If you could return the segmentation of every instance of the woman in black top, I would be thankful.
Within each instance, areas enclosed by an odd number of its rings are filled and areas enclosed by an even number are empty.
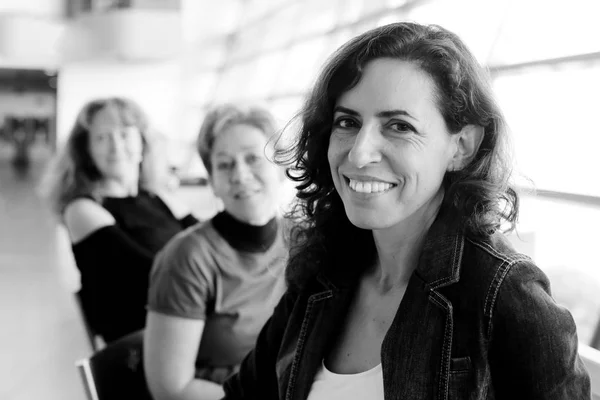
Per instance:
[[[160,190],[165,184],[155,155],[146,116],[138,106],[128,99],[110,98],[91,101],[80,112],[64,150],[57,158],[49,180],[49,194],[53,207],[68,229],[77,266],[81,273],[81,295],[84,311],[92,327],[108,342],[144,327],[148,277],[154,256],[174,235],[198,221],[167,192]]]

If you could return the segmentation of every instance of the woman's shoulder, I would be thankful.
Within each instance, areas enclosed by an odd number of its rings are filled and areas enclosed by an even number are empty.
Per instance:
[[[205,281],[210,281],[215,274],[217,270],[215,266],[214,247],[211,242],[208,232],[212,229],[210,226],[210,221],[205,221],[188,228],[174,236],[157,254],[154,261],[153,272],[153,281],[159,282],[166,282],[175,277],[184,277],[185,282],[190,280],[194,282]],[[158,278],[162,276],[169,276],[169,278]]]
[[[76,244],[98,230],[107,226],[115,225],[115,220],[111,213],[91,198],[87,197],[77,197],[66,205],[63,215],[63,219],[69,233],[72,243]]]
[[[192,226],[180,232],[170,239],[161,251],[161,252],[176,255],[186,255],[186,256],[198,254],[209,247],[216,233],[212,225],[211,220],[208,220],[199,222]]]
[[[506,290],[513,288],[524,287],[525,282],[534,280],[540,282],[545,286],[548,278],[530,257],[517,251],[503,233],[498,232],[486,237],[466,237],[462,258],[461,275],[461,280],[469,290],[477,290],[488,305],[492,304],[500,290]]]
[[[517,251],[504,234],[500,232],[497,232],[484,237],[466,236],[464,254],[465,262],[469,263],[476,264],[482,273],[490,274],[494,276],[497,275],[499,269],[507,268],[511,268],[516,265],[536,268],[534,263],[530,257]]]

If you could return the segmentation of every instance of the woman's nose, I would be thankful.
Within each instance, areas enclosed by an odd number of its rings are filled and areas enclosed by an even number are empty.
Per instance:
[[[236,162],[232,169],[231,178],[232,182],[237,183],[241,183],[247,181],[252,175],[250,168],[245,162]]]
[[[356,137],[348,156],[350,162],[358,168],[362,168],[368,164],[380,162],[382,158],[381,151],[381,134],[377,126],[364,124],[361,128]]]
[[[109,141],[108,139],[110,150],[114,152],[121,150],[124,146],[124,141],[119,131],[113,131],[109,136]]]

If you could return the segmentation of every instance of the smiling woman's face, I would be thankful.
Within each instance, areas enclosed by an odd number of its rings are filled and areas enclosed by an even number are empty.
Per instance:
[[[268,160],[265,155],[265,147],[268,141],[264,133],[251,125],[239,124],[229,127],[217,135],[214,142],[211,155],[211,162],[212,166],[211,181],[215,194],[223,201],[226,210],[238,220],[255,225],[263,225],[276,215],[279,202],[279,190],[283,179],[283,175],[279,168]]]
[[[132,177],[138,177],[140,165],[143,158],[143,141],[141,131],[135,126],[125,125],[117,110],[112,107],[107,106],[97,112],[92,119],[89,129],[89,150],[92,160],[104,179],[112,179],[124,181]]]
[[[436,215],[443,198],[442,182],[446,171],[450,168],[456,148],[455,135],[450,134],[435,101],[436,86],[431,78],[414,63],[391,59],[376,59],[367,64],[361,79],[356,86],[341,95],[336,104],[333,124],[328,151],[328,158],[335,187],[343,202],[348,218],[354,225],[366,229],[382,229],[423,224]]]

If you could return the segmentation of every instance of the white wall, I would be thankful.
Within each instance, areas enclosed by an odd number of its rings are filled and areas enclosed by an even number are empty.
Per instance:
[[[65,14],[66,0],[0,0],[0,13],[7,12],[5,13],[25,14],[38,16],[42,17],[59,18]]]
[[[87,102],[98,97],[121,96],[129,97],[139,103],[144,110],[149,116],[151,124],[160,132],[169,138],[177,138],[181,129],[181,69],[178,62],[150,64],[125,64],[113,62],[102,62],[96,61],[92,63],[70,64],[60,69],[58,82],[57,125],[57,141],[59,148],[67,137],[77,115],[83,105]]]
[[[41,69],[45,68],[52,69],[59,63],[59,43],[64,31],[64,23],[59,19],[39,17],[34,15],[20,14],[5,14],[0,11],[0,66],[12,68],[36,68]]]
[[[150,9],[177,10],[181,9],[181,0],[133,0],[131,3],[132,8],[139,8],[137,9],[143,8]]]

